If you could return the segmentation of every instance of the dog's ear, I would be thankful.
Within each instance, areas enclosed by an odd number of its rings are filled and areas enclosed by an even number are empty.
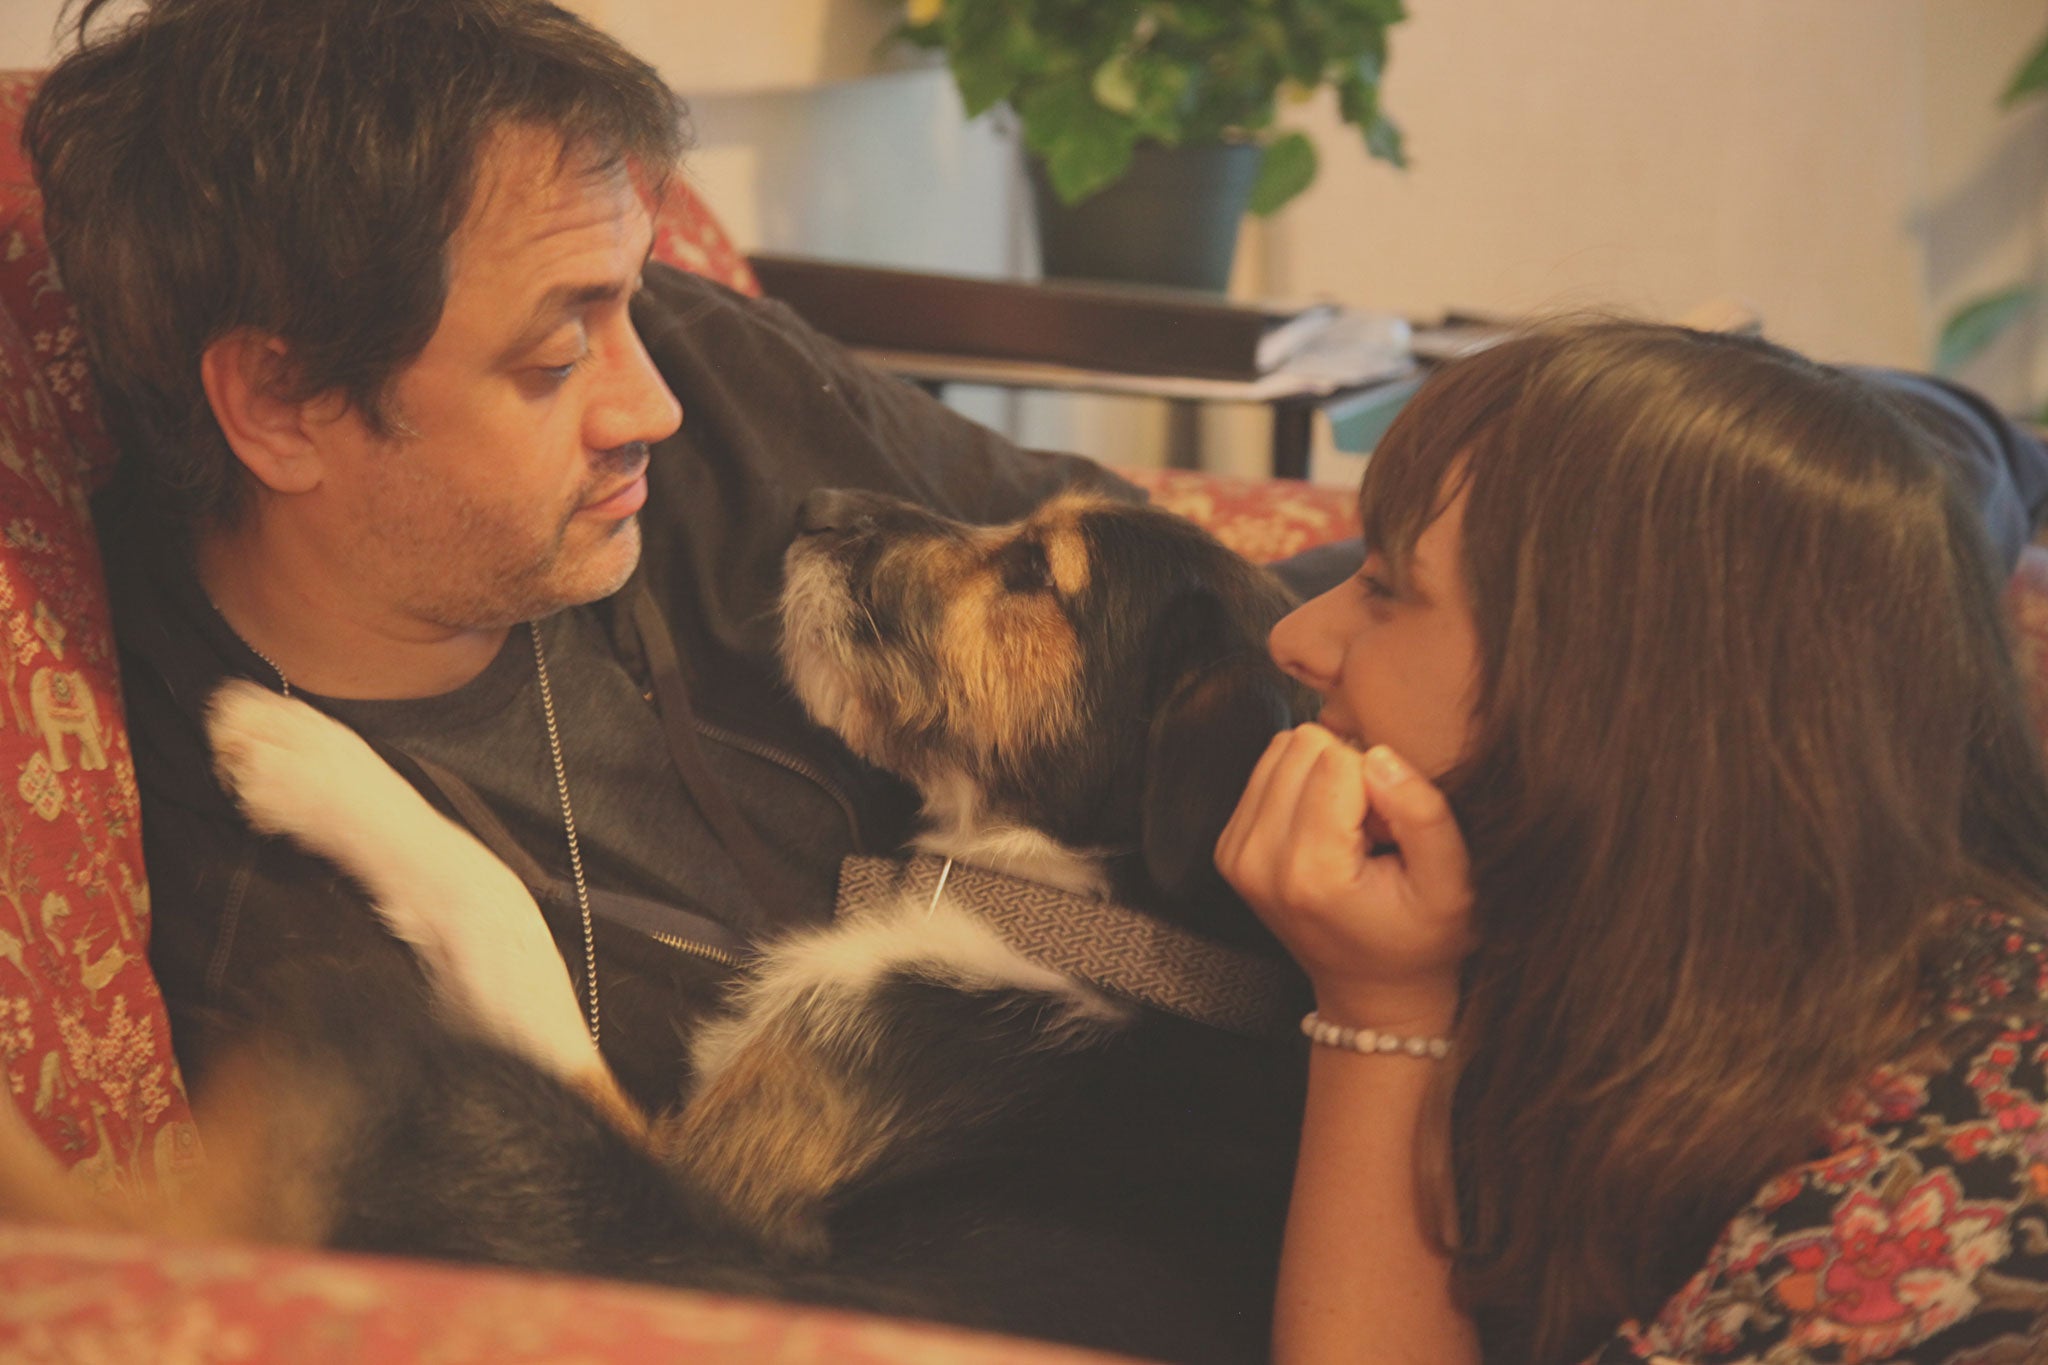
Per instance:
[[[1259,649],[1242,648],[1189,671],[1177,680],[1155,712],[1150,725],[1141,816],[1143,863],[1149,880],[1174,905],[1203,920],[1220,915],[1225,922],[1193,926],[1235,940],[1254,927],[1213,865],[1214,848],[1259,758],[1275,733],[1294,724],[1299,689]]]

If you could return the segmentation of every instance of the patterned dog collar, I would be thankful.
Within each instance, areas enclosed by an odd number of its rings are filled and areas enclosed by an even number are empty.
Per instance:
[[[954,864],[948,874],[946,859],[922,853],[907,860],[854,855],[841,862],[837,915],[844,922],[891,909],[905,897],[930,898],[945,876],[949,902],[983,920],[1012,947],[1030,960],[1111,994],[1209,1026],[1252,1037],[1282,1037],[1295,1033],[1305,994],[1299,975],[1286,964],[1216,943],[1127,907],[967,864]]]

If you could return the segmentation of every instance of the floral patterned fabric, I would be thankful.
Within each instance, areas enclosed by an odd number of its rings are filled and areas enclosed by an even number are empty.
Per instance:
[[[1149,492],[1152,502],[1196,521],[1244,556],[1261,563],[1279,560],[1317,546],[1359,534],[1355,489],[1337,489],[1284,480],[1250,480],[1190,471],[1163,469],[1118,469],[1118,473]]]
[[[671,181],[655,217],[652,257],[688,272],[710,278],[741,293],[758,297],[761,289],[745,257],[732,245],[715,216],[711,214],[687,183],[686,172]]]
[[[2034,928],[2000,912],[1975,912],[1933,994],[1923,1048],[1879,1072],[1843,1105],[1826,1137],[1828,1154],[1774,1178],[1725,1231],[1706,1265],[1648,1326],[1631,1325],[1596,1358],[1599,1365],[1642,1360],[1826,1365],[1880,1362],[1987,1365],[2041,1361],[2048,1336],[2048,1034],[2041,1005],[2048,996],[2048,945]]]
[[[0,72],[0,309],[11,315],[28,341],[33,364],[53,402],[57,422],[82,464],[97,478],[112,467],[114,452],[99,415],[83,345],[72,308],[50,260],[43,231],[41,201],[19,140],[22,117],[40,79],[40,72]]]
[[[0,1359],[53,1362],[289,1362],[293,1365],[418,1365],[691,1361],[696,1365],[916,1365],[1107,1365],[1113,1357],[901,1321],[568,1278],[464,1269],[386,1258],[332,1255],[0,1226]]]
[[[67,301],[55,281],[43,245],[38,204],[16,145],[19,116],[33,83],[19,74],[0,74],[0,778],[9,790],[0,797],[0,1063],[13,1103],[51,1150],[93,1190],[148,1189],[197,1159],[197,1137],[171,1055],[167,1024],[146,957],[149,901],[139,843],[138,808],[98,554],[87,506],[88,484],[107,457]]]

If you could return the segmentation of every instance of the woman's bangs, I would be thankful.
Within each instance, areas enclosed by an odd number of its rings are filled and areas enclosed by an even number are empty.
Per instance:
[[[1416,540],[1454,498],[1471,473],[1473,460],[1490,441],[1513,402],[1526,367],[1526,338],[1519,338],[1452,365],[1423,385],[1404,407],[1368,459],[1358,498],[1364,546],[1384,560],[1397,588],[1402,587]]]

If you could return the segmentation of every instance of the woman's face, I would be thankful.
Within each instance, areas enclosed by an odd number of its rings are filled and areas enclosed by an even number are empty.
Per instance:
[[[1461,526],[1465,500],[1461,494],[1423,531],[1415,544],[1407,592],[1394,595],[1387,564],[1378,554],[1368,555],[1358,575],[1288,614],[1272,631],[1268,647],[1279,666],[1323,696],[1319,723],[1360,748],[1384,743],[1430,778],[1440,776],[1464,756],[1470,743],[1477,678],[1477,641],[1461,565]]]

